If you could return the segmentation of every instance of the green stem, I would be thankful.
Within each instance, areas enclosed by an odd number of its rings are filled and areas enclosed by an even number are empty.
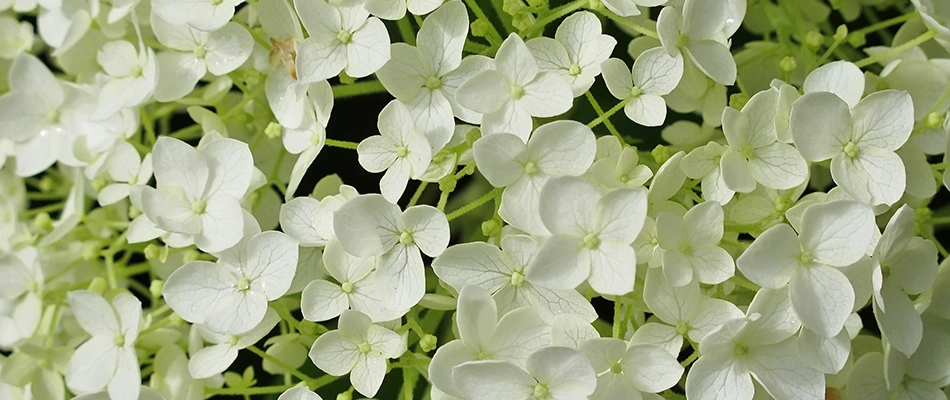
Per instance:
[[[749,290],[756,292],[761,289],[760,287],[748,280],[737,275],[735,275],[728,280],[739,286]]]
[[[627,97],[613,107],[602,114],[596,119],[587,124],[589,128],[593,128],[604,122],[614,114],[623,108],[631,99],[631,97]]]
[[[698,350],[694,350],[694,351],[688,358],[684,360],[681,364],[684,368],[688,366],[700,356],[700,354]]]
[[[606,118],[604,112],[602,108],[592,94],[589,91],[585,93],[586,97],[591,105],[598,115],[600,117],[605,117],[603,120],[604,125],[605,125],[610,133],[619,139],[622,144],[627,145],[626,141],[623,137],[619,132],[609,120],[609,118]]]
[[[470,203],[463,206],[450,213],[446,217],[449,222],[483,205],[501,194],[502,189],[496,188]]]
[[[400,33],[405,43],[411,46],[415,46],[415,33],[408,18],[402,18],[397,22],[397,26]]]
[[[218,395],[231,396],[257,395],[281,393],[295,386],[296,385],[280,385],[276,386],[267,386],[243,388],[205,388],[205,399]]]
[[[530,27],[524,32],[526,34],[533,33],[537,31],[543,31],[544,27],[558,19],[559,19],[590,3],[588,0],[576,0],[574,1],[551,10],[542,16]]]
[[[612,20],[616,23],[623,26],[635,31],[645,36],[653,38],[658,39],[657,33],[647,28],[639,25],[606,9],[602,9],[597,11],[601,13],[601,14]]]
[[[198,138],[202,136],[202,128],[200,124],[196,124],[173,132],[168,136],[178,139],[183,140],[189,140]]]
[[[315,380],[311,381],[308,385],[310,389],[315,391],[320,388],[329,384],[341,378],[342,376],[325,375]]]
[[[854,35],[863,35],[869,33],[895,25],[912,19],[920,15],[916,12],[911,12],[913,13],[906,14],[886,20],[879,22],[857,30],[853,31],[849,36]]]
[[[416,205],[420,198],[423,193],[427,187],[429,182],[422,181],[420,184],[408,203],[407,208]]]
[[[499,32],[491,21],[478,4],[476,0],[465,0],[466,5],[470,8],[477,18],[483,20],[487,23],[490,28],[488,35],[490,44],[493,40],[500,44],[503,39]]]
[[[612,337],[614,338],[621,339],[621,332],[623,317],[623,310],[621,298],[617,297],[614,301],[614,313],[612,329]]]
[[[338,140],[330,139],[329,138],[325,140],[325,145],[327,146],[355,150],[357,149],[358,143],[354,142]]]
[[[935,37],[938,33],[934,30],[929,30],[914,39],[903,44],[897,47],[892,48],[887,51],[855,62],[856,65],[861,68],[874,64],[891,57],[898,55]]]
[[[375,80],[357,82],[347,85],[341,85],[333,86],[332,89],[333,95],[335,99],[339,99],[387,92],[385,88],[380,81]]]
[[[301,380],[306,381],[311,378],[296,369],[288,365],[282,361],[268,354],[255,346],[251,346],[247,347],[248,350],[254,353],[260,357],[264,360],[268,361],[282,369]]]

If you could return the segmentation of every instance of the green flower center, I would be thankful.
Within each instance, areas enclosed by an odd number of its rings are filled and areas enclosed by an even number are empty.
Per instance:
[[[541,399],[547,397],[549,391],[545,384],[538,383],[535,387],[533,391],[533,396],[536,398]]]
[[[46,117],[47,121],[51,124],[57,124],[60,122],[61,114],[57,108],[56,110],[52,110],[47,113]]]
[[[538,165],[533,161],[529,161],[523,165],[525,174],[530,175],[532,175],[538,172]]]
[[[856,158],[859,152],[859,149],[857,144],[849,141],[844,147],[843,149],[843,153],[850,158]]]
[[[799,256],[799,261],[800,261],[802,265],[806,265],[806,266],[814,262],[814,255],[811,251],[807,250],[804,250]]]
[[[598,235],[593,233],[589,233],[583,237],[583,241],[585,248],[593,250],[599,248],[600,242]]]
[[[568,73],[572,76],[576,76],[580,75],[582,71],[580,66],[577,64],[572,64],[569,68]]]
[[[741,146],[743,147],[740,149],[740,153],[744,159],[749,159],[753,158],[755,154],[755,150],[752,146],[747,144],[748,145]]]
[[[400,146],[396,148],[396,154],[399,158],[403,158],[407,156],[409,152],[408,148],[405,146]]]
[[[239,281],[237,285],[237,288],[241,291],[246,291],[250,290],[251,282],[251,280],[245,276],[242,276]]]
[[[516,271],[514,272],[513,272],[510,278],[510,282],[512,286],[519,287],[524,283],[525,279],[525,275],[520,272]]]
[[[642,93],[642,90],[639,88],[635,86],[633,86],[630,90],[630,97],[633,98],[639,97]]]
[[[354,288],[353,284],[349,282],[343,282],[341,285],[341,289],[342,289],[344,293],[349,294],[353,292]]]
[[[346,44],[350,43],[352,38],[352,34],[351,33],[344,30],[341,30],[336,36],[337,40],[342,44]]]
[[[618,363],[613,363],[610,367],[610,372],[614,374],[619,374],[623,372],[623,368],[622,364]]]
[[[438,77],[433,75],[426,78],[424,85],[427,88],[431,90],[439,89],[443,84],[442,80]]]
[[[125,336],[120,333],[115,336],[114,335],[113,341],[116,347],[124,347],[125,343]]]
[[[137,65],[135,65],[131,67],[129,72],[129,76],[134,77],[138,77],[142,76],[143,70],[142,66]]]
[[[682,336],[684,336],[688,333],[689,329],[689,325],[685,322],[678,322],[675,328],[678,334]]]
[[[196,57],[200,58],[198,59],[203,59],[206,55],[207,54],[207,50],[205,46],[201,45],[198,45],[193,51]]]
[[[365,354],[371,351],[371,345],[367,342],[364,341],[358,345],[358,349],[361,353]]]
[[[511,87],[510,92],[512,98],[516,100],[520,99],[524,96],[525,92],[523,87],[519,85],[515,85]]]
[[[734,349],[734,355],[737,357],[741,357],[747,355],[750,351],[748,346],[744,343],[736,343]]]
[[[404,232],[401,232],[399,237],[399,241],[401,244],[408,245],[413,243],[413,237],[411,233],[407,231],[402,231]]]
[[[202,200],[203,199],[199,199],[194,202],[193,202],[191,206],[191,210],[197,214],[203,214],[206,210],[207,205],[206,201]]]
[[[692,248],[690,244],[688,243],[684,243],[680,245],[679,250],[682,254],[686,255],[690,255],[692,252]]]

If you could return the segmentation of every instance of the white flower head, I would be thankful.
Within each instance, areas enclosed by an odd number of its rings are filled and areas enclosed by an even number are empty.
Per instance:
[[[239,334],[249,331],[264,319],[268,302],[278,299],[289,289],[295,273],[298,259],[297,242],[282,232],[270,231],[248,235],[245,242],[222,254],[217,262],[195,261],[186,264],[174,272],[163,286],[162,293],[170,307],[187,322],[204,324],[213,331],[223,334]]]
[[[102,119],[110,117],[122,108],[139,106],[145,103],[152,94],[156,86],[158,75],[158,68],[154,52],[146,46],[137,51],[132,43],[122,40],[105,43],[97,54],[97,60],[107,76],[109,80],[100,88],[98,105],[93,115],[95,119]]]
[[[510,224],[531,234],[547,235],[548,231],[541,222],[538,210],[541,189],[551,177],[581,175],[591,166],[596,150],[596,140],[592,130],[579,122],[566,120],[549,123],[537,128],[526,144],[517,136],[506,133],[485,136],[476,141],[473,147],[473,155],[479,170],[494,187],[504,187],[499,214]]]
[[[914,123],[914,112],[912,98],[904,91],[886,90],[871,94],[859,102],[851,110],[844,100],[831,92],[815,92],[806,94],[793,104],[790,119],[790,127],[795,145],[807,161],[818,162],[831,158],[831,170],[834,181],[854,199],[874,205],[891,205],[901,198],[906,186],[905,166],[895,151],[909,139]]]
[[[792,303],[796,312],[805,326],[826,338],[838,335],[854,306],[855,294],[849,279],[837,267],[844,267],[855,263],[865,255],[877,229],[870,206],[847,199],[809,206],[805,211],[798,234],[788,224],[779,224],[767,230],[757,238],[736,261],[737,266],[748,279],[764,288],[779,289],[788,286]]]
[[[466,392],[453,378],[453,368],[465,362],[480,360],[501,360],[510,362],[522,367],[532,352],[548,344],[550,340],[549,327],[532,307],[519,308],[508,312],[499,312],[495,301],[487,290],[476,286],[466,285],[459,292],[456,320],[459,338],[443,345],[436,352],[429,366],[429,375],[433,386],[448,394],[464,398]]]
[[[384,24],[377,18],[369,16],[369,12],[364,9],[362,2],[355,1],[349,2],[329,3],[325,0],[306,1],[296,0],[294,6],[309,35],[297,48],[296,67],[297,77],[301,83],[315,82],[331,78],[343,71],[350,77],[359,78],[367,76],[379,70],[391,58],[389,34]]]
[[[350,200],[334,213],[333,221],[334,231],[343,249],[348,253],[358,257],[377,256],[376,267],[379,294],[390,300],[391,309],[406,311],[419,302],[425,291],[425,273],[421,253],[437,258],[445,249],[449,241],[449,225],[444,213],[431,206],[415,206],[402,211],[379,194],[362,195]]]
[[[723,282],[734,274],[735,265],[731,255],[717,245],[722,240],[724,216],[721,205],[715,202],[704,202],[693,207],[682,217],[669,212],[663,212],[656,218],[658,246],[663,250],[662,257],[663,272],[669,283],[675,287],[683,286],[694,278],[702,283],[715,284]]]
[[[278,400],[323,400],[321,396],[310,390],[304,386],[299,386],[287,390],[278,397]]]
[[[331,375],[338,376],[350,374],[350,380],[356,391],[365,396],[374,397],[381,385],[387,370],[387,359],[399,357],[404,347],[400,335],[379,325],[374,325],[369,317],[357,311],[349,310],[343,312],[339,319],[338,329],[325,333],[317,338],[308,355],[318,368]]]
[[[253,39],[246,29],[234,22],[230,22],[215,30],[208,32],[188,26],[175,25],[164,19],[157,13],[153,13],[151,21],[152,29],[156,37],[168,50],[157,54],[158,72],[158,83],[154,93],[156,101],[165,102],[177,100],[187,95],[193,91],[197,82],[208,72],[216,76],[222,76],[236,69],[244,63],[250,55],[254,44]]]
[[[529,356],[524,369],[508,361],[492,360],[467,362],[453,368],[452,375],[456,383],[469,400],[522,400],[546,398],[563,399],[584,399],[595,391],[597,384],[596,374],[587,358],[578,350],[568,347],[551,346],[539,349]]]
[[[672,56],[680,56],[684,53],[705,75],[722,85],[731,85],[735,83],[737,71],[736,63],[726,45],[724,32],[730,10],[717,0],[685,0],[681,10],[673,7],[664,7],[657,20],[657,33],[664,49]]]
[[[222,139],[213,141],[198,150],[179,140],[163,136],[155,144],[151,153],[157,188],[145,187],[142,193],[142,211],[159,229],[179,234],[192,239],[199,249],[210,252],[222,251],[233,246],[243,237],[243,211],[240,202],[250,187],[254,164],[248,145],[235,139]]]
[[[386,171],[380,181],[380,191],[387,200],[394,203],[402,196],[410,178],[417,179],[424,174],[432,158],[430,145],[425,136],[418,132],[408,108],[397,100],[392,100],[380,113],[377,125],[381,135],[372,136],[362,141],[357,148],[360,165],[369,172],[376,173]]]
[[[542,221],[553,236],[543,244],[534,262],[540,266],[536,275],[539,282],[559,281],[563,286],[578,285],[586,280],[594,290],[601,294],[622,295],[633,291],[637,264],[635,251],[631,245],[643,226],[647,208],[646,190],[642,188],[632,189],[628,188],[618,189],[602,194],[591,184],[574,177],[561,177],[549,181],[542,190],[539,207]],[[568,277],[564,277],[563,270],[574,272]]]
[[[553,72],[559,75],[570,84],[574,97],[580,96],[587,92],[593,84],[596,76],[601,73],[600,66],[610,55],[616,44],[616,39],[608,35],[602,34],[601,22],[593,13],[583,11],[571,15],[563,20],[557,29],[554,38],[539,37],[530,40],[525,44],[534,56],[541,71]]]
[[[100,295],[93,292],[83,290],[68,292],[68,298],[70,307],[79,325],[92,337],[80,346],[71,358],[65,372],[66,385],[75,393],[93,393],[108,387],[109,398],[120,400],[131,400],[138,399],[141,385],[141,379],[138,358],[136,354],[135,342],[138,337],[142,313],[140,301],[130,294],[124,293],[117,295],[113,300],[111,305]]]
[[[155,0],[151,7],[153,13],[170,24],[180,26],[184,25],[201,31],[210,32],[216,31],[227,24],[233,17],[237,6],[244,2],[243,0]]]
[[[301,310],[305,319],[312,321],[323,321],[335,318],[347,309],[354,309],[367,315],[376,322],[389,321],[400,317],[401,313],[388,309],[386,298],[380,294],[376,286],[377,282],[375,270],[376,262],[375,257],[357,257],[345,252],[337,241],[330,241],[323,252],[323,264],[328,274],[336,283],[323,279],[314,280],[308,284],[301,294]]]
[[[675,356],[658,346],[643,344],[627,343],[620,339],[612,338],[594,338],[580,342],[580,349],[588,357],[597,375],[597,389],[589,398],[596,399],[641,398],[643,393],[658,393],[676,385],[685,370],[677,361]]]
[[[136,149],[125,140],[116,144],[106,161],[108,175],[115,183],[105,186],[98,194],[98,202],[104,206],[113,204],[127,197],[134,195],[133,192],[140,192],[142,188],[152,177],[153,171],[151,155],[147,154],[144,158],[140,157]]]
[[[483,114],[482,127],[483,136],[498,133],[513,133],[526,143],[532,128],[532,117],[552,117],[568,111],[573,103],[573,95],[569,84],[556,73],[540,71],[536,60],[518,34],[511,34],[502,44],[498,50],[495,60],[495,69],[483,71],[473,76],[459,87],[456,96],[462,106]]]
[[[636,59],[630,73],[622,60],[614,58],[605,61],[601,66],[603,70],[605,82],[611,94],[616,98],[620,100],[630,99],[624,107],[624,114],[633,121],[644,126],[661,126],[665,120],[667,109],[666,101],[661,97],[668,94],[677,86],[682,76],[683,70],[683,58],[671,56],[661,48],[654,48],[644,52]]]

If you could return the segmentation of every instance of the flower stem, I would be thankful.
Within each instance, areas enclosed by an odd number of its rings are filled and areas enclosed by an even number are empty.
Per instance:
[[[935,37],[938,33],[934,30],[929,30],[914,39],[880,54],[874,55],[855,62],[857,66],[862,68],[874,64],[891,57],[898,55]]]
[[[735,275],[728,280],[739,286],[752,291],[756,292],[761,289],[759,286],[746,279],[741,277],[737,275]]]
[[[619,132],[609,120],[609,118],[604,118],[603,122],[606,127],[610,133],[619,139],[622,144],[627,145],[627,142]],[[585,93],[586,97],[591,105],[598,115],[600,117],[604,117],[604,112],[602,108],[592,94],[589,91]]]
[[[294,376],[303,381],[308,381],[310,378],[306,375],[273,356],[268,354],[255,346],[251,346],[247,347],[248,350],[254,353],[263,359],[270,362]]]
[[[205,395],[205,399],[218,395],[233,396],[256,395],[281,393],[297,385],[278,385],[276,386],[266,386],[243,388],[206,388]]]
[[[616,23],[641,34],[645,36],[653,38],[658,39],[657,33],[647,28],[639,25],[606,9],[602,9],[597,11],[601,13],[601,14],[612,20]]]
[[[632,98],[628,97],[620,102],[610,109],[603,113],[596,119],[587,124],[588,128],[593,128],[597,126],[605,121],[625,106]]]
[[[416,205],[429,183],[424,181],[420,183],[420,184],[408,203],[407,208]]]
[[[684,367],[688,366],[700,356],[700,354],[698,350],[694,350],[692,354],[686,359],[680,364]]]
[[[848,36],[854,36],[861,35],[877,31],[912,19],[920,15],[916,12],[910,13],[879,22],[854,31]]]
[[[447,220],[451,221],[471,211],[492,200],[496,197],[500,195],[502,190],[500,188],[496,188],[477,199],[453,211],[447,215]]]
[[[545,13],[530,27],[524,32],[525,35],[539,31],[543,31],[544,27],[554,21],[571,13],[589,3],[589,0],[577,0],[548,11],[550,12]]]
[[[331,139],[327,138],[325,142],[326,146],[355,150],[357,149],[358,143],[354,142],[338,140]]]
[[[381,93],[387,92],[385,88],[379,80],[369,80],[350,84],[338,85],[332,87],[333,95],[335,99],[346,98]]]

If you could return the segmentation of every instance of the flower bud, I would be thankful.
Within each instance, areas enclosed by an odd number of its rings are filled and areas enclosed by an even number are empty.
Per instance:
[[[104,278],[100,277],[95,277],[89,285],[87,289],[88,290],[98,294],[102,295],[107,287],[107,284]]]
[[[671,150],[667,147],[663,145],[658,145],[650,152],[656,162],[661,165],[667,161],[672,155]]]
[[[741,110],[744,106],[750,99],[748,95],[744,93],[735,93],[730,96],[729,106],[737,110]]]
[[[38,184],[38,188],[43,192],[49,192],[54,190],[57,186],[56,182],[49,176],[45,176],[41,178]]]
[[[847,38],[848,34],[848,29],[846,25],[843,24],[838,26],[834,35],[834,40],[838,42],[842,42],[843,41]]]
[[[471,31],[473,36],[478,37],[486,37],[490,29],[490,23],[482,19],[477,19],[471,23]]]
[[[265,135],[270,139],[275,139],[280,138],[283,129],[281,125],[275,122],[270,122],[267,126],[264,131]]]
[[[144,257],[145,255],[146,260],[156,260],[160,257],[161,251],[161,247],[156,244],[152,243],[147,245],[143,251]]]
[[[449,174],[439,180],[439,185],[440,191],[445,192],[453,192],[456,188],[457,180],[453,174]]]
[[[946,117],[944,114],[937,112],[931,112],[926,116],[925,121],[925,126],[929,129],[939,129],[942,127]]]
[[[429,334],[425,334],[420,340],[419,344],[421,349],[425,352],[429,352],[435,349],[437,345],[438,340],[436,336]]]
[[[41,212],[34,217],[33,221],[33,225],[36,230],[47,232],[53,230],[53,221],[49,214],[45,212]]]
[[[817,31],[811,31],[806,34],[805,42],[806,46],[814,50],[820,47],[824,42],[824,38],[822,34]]]
[[[101,247],[99,243],[94,241],[89,241],[84,243],[83,244],[81,255],[82,259],[86,261],[93,261],[97,259],[100,255]]]
[[[482,232],[484,236],[489,237],[495,237],[501,234],[502,225],[501,222],[494,218],[482,222],[481,227]]]
[[[319,330],[318,324],[314,322],[304,320],[299,323],[298,327],[298,331],[303,335],[308,336],[316,336]]]
[[[337,395],[336,400],[352,400],[352,393],[349,391],[345,391],[347,392],[342,392]]]
[[[184,263],[186,263],[196,261],[200,258],[201,254],[200,252],[194,249],[189,249],[184,253],[183,258]]]
[[[779,65],[782,71],[787,74],[791,74],[797,67],[797,62],[794,56],[786,56],[780,61]]]
[[[149,288],[149,292],[153,299],[159,299],[162,295],[162,290],[165,282],[159,279],[154,279],[150,284]]]

